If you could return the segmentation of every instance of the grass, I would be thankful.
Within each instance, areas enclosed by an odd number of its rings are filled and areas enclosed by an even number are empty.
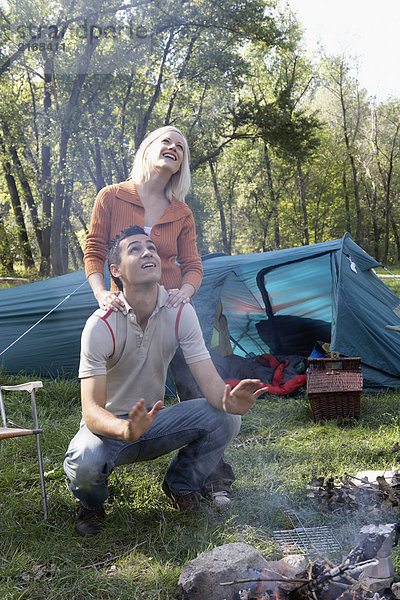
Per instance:
[[[233,465],[236,476],[234,505],[227,510],[204,516],[176,512],[159,488],[171,456],[117,469],[110,478],[111,499],[107,504],[107,517],[105,530],[96,538],[82,539],[74,531],[75,503],[62,470],[63,454],[80,421],[79,386],[77,380],[48,380],[37,394],[40,422],[45,431],[42,439],[49,507],[49,520],[43,521],[34,439],[30,438],[4,441],[1,446],[0,493],[1,510],[0,563],[0,597],[8,600],[37,599],[57,600],[118,599],[175,600],[178,595],[178,579],[183,563],[216,546],[233,541],[243,541],[257,547],[266,558],[277,558],[280,553],[272,538],[272,530],[289,528],[285,509],[295,510],[306,526],[329,525],[341,542],[343,554],[350,550],[362,525],[374,522],[375,516],[364,511],[320,513],[314,499],[309,498],[307,485],[312,475],[337,476],[367,469],[390,469],[398,458],[390,451],[400,439],[399,397],[396,393],[363,394],[360,419],[319,425],[313,422],[308,401],[305,397],[284,399],[275,397],[261,400],[244,418],[240,435],[226,453],[227,460]],[[397,511],[392,510],[381,517],[384,522],[397,521]],[[20,395],[12,395],[11,402],[22,418],[22,411],[17,404]],[[9,383],[20,382],[20,377],[3,377]]]
[[[400,265],[394,265],[396,266],[391,266],[389,270],[383,268],[379,268],[375,269],[377,275],[382,278],[384,283],[388,287],[396,294],[400,297]]]

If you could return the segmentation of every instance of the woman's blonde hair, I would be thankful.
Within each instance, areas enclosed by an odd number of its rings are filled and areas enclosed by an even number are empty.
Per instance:
[[[151,171],[154,164],[152,154],[148,152],[149,148],[153,142],[169,132],[174,131],[182,136],[184,148],[182,162],[180,168],[176,173],[172,175],[165,189],[166,195],[170,201],[173,197],[177,200],[184,201],[190,186],[191,180],[189,162],[190,155],[187,141],[185,137],[178,128],[171,126],[164,126],[153,131],[142,141],[135,155],[132,169],[128,178],[136,183],[143,183],[149,180],[151,175]]]

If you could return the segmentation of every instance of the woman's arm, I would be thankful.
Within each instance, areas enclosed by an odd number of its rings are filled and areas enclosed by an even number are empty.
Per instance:
[[[87,235],[84,256],[85,269],[87,278],[94,273],[103,274],[110,238],[112,199],[108,188],[105,188],[98,193],[93,209],[90,222],[89,231]]]
[[[200,286],[202,279],[203,272],[202,263],[197,250],[196,239],[195,225],[192,213],[186,217],[183,227],[177,241],[177,250],[178,248],[177,261],[179,262],[182,275],[182,286],[178,289],[169,289],[169,298],[166,304],[167,307],[177,306],[182,303],[187,303]]]
[[[101,189],[98,194],[93,208],[89,230],[86,240],[86,244],[84,256],[85,269],[87,278],[100,308],[104,310],[122,310],[124,306],[118,291],[108,291],[105,286],[104,279],[104,268],[109,241],[112,204],[113,190],[109,187]]]
[[[197,249],[195,224],[191,212],[185,219],[183,226],[177,240],[177,260],[180,266],[182,277],[182,285],[189,284],[194,287],[195,293],[200,286],[203,275],[203,271],[202,262]]]

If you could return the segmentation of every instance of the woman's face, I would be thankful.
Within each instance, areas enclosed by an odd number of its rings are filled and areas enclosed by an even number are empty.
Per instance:
[[[154,167],[158,169],[165,169],[169,171],[171,176],[180,170],[184,153],[184,141],[182,135],[175,131],[169,131],[154,140],[148,149],[148,153],[151,153],[152,162]]]

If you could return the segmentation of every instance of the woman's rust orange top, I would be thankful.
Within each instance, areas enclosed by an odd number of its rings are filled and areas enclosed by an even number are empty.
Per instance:
[[[151,238],[155,244],[161,259],[162,274],[160,283],[168,289],[173,288],[180,288],[183,283],[191,284],[197,291],[201,283],[203,271],[201,260],[197,252],[195,225],[192,213],[188,206],[183,202],[172,199],[169,205],[160,219],[151,229]],[[86,277],[96,272],[103,273],[108,247],[113,238],[124,229],[135,224],[144,228],[144,208],[133,182],[127,181],[122,183],[105,187],[98,193],[92,213],[89,231],[87,236],[84,257]],[[116,285],[112,281],[112,289],[117,290]]]

